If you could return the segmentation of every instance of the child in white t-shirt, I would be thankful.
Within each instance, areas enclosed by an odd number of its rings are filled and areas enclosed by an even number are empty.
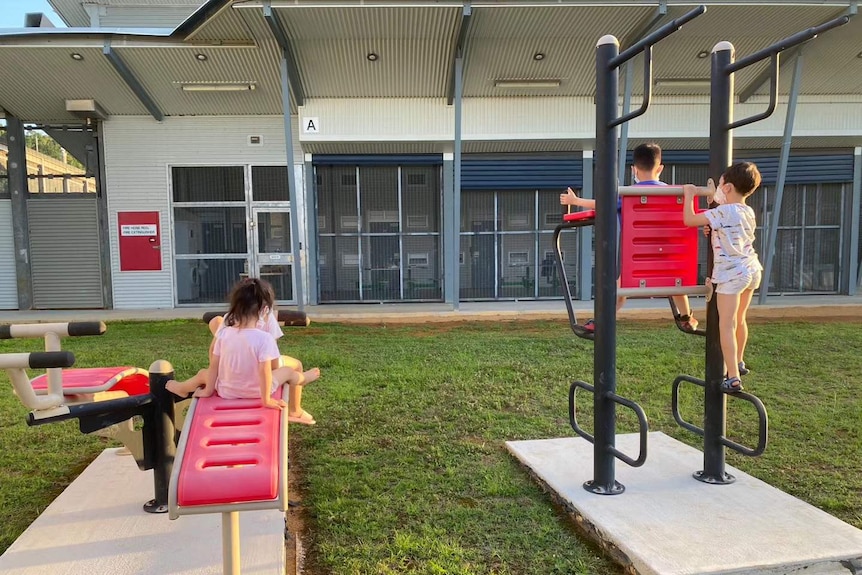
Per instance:
[[[762,268],[754,247],[756,221],[754,211],[746,204],[746,200],[761,184],[761,176],[756,165],[749,162],[740,162],[729,167],[721,177],[713,199],[718,206],[700,213],[695,214],[693,202],[698,188],[690,184],[683,187],[685,199],[683,217],[686,226],[708,226],[711,230],[711,241],[714,257],[711,281],[714,287],[717,300],[722,353],[727,367],[727,375],[722,384],[722,391],[733,393],[743,390],[739,377],[748,373],[743,357],[748,338],[747,313],[754,291],[760,285]]]
[[[214,318],[209,325],[214,337],[210,347],[210,364],[190,379],[182,382],[172,380],[166,383],[166,389],[183,398],[194,391],[194,397],[206,397],[215,392],[226,399],[262,397],[266,407],[288,407],[288,421],[311,425],[316,422],[312,416],[301,408],[302,387],[320,377],[318,367],[303,372],[301,362],[288,356],[281,356],[275,340],[283,335],[272,311],[274,295],[271,285],[256,278],[248,278],[239,282],[232,291],[230,308],[227,314]],[[289,383],[288,403],[272,398],[273,381],[278,385]]]

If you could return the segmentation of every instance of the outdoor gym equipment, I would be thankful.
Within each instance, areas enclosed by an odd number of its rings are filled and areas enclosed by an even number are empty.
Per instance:
[[[175,448],[175,419],[174,396],[163,387],[173,376],[173,369],[168,362],[159,359],[151,365],[149,371],[128,366],[107,368],[61,369],[73,366],[75,359],[73,353],[60,350],[60,339],[64,337],[103,335],[107,329],[103,322],[71,322],[0,326],[0,339],[21,338],[44,338],[46,352],[1,354],[0,367],[5,369],[20,400],[31,410],[27,421],[30,426],[77,419],[82,433],[96,432],[120,424],[127,425],[131,441],[127,444],[141,470],[154,470],[154,498],[143,505],[144,510],[151,513],[167,513],[167,489]],[[46,368],[47,373],[30,380],[25,372],[26,368]],[[131,431],[131,419],[138,415],[144,420],[140,434]]]
[[[616,289],[616,214],[617,196],[634,194],[646,197],[677,192],[669,187],[639,187],[617,188],[617,126],[646,112],[651,94],[651,46],[706,10],[701,6],[656,31],[620,54],[617,39],[606,35],[599,40],[596,53],[596,91],[597,115],[595,182],[597,207],[593,219],[596,230],[596,266],[597,276],[594,375],[595,387],[580,381],[572,382],[569,394],[570,422],[576,433],[594,444],[594,479],[585,483],[583,488],[598,494],[621,494],[625,489],[614,477],[615,457],[633,466],[642,465],[646,458],[647,421],[640,407],[616,394],[616,333],[615,304],[617,296],[698,294],[701,289],[686,286],[683,278],[674,278],[674,286],[647,287],[647,279],[635,273],[621,278],[623,289]],[[710,121],[710,175],[714,182],[731,162],[732,143],[731,130],[766,118],[774,111],[777,100],[778,58],[782,51],[811,39],[820,33],[846,23],[850,17],[843,16],[778,42],[735,63],[732,44],[724,41],[716,45],[712,54]],[[735,480],[725,469],[725,446],[750,457],[762,454],[767,445],[768,417],[762,402],[750,393],[736,392],[732,396],[753,403],[758,415],[758,445],[751,449],[726,438],[726,395],[720,388],[724,373],[724,360],[721,352],[717,306],[714,299],[708,302],[706,341],[706,381],[682,374],[674,381],[672,389],[672,408],[675,419],[683,427],[704,437],[704,469],[692,474],[701,482],[727,485]],[[770,104],[765,112],[734,122],[732,118],[733,73],[767,57],[771,58],[771,81]],[[644,99],[640,109],[617,118],[618,67],[642,51],[644,55]],[[640,429],[640,455],[635,460],[615,449],[615,407],[617,403],[632,408],[638,416]],[[704,425],[702,429],[683,420],[679,412],[678,390],[683,381],[704,387]],[[575,410],[576,391],[583,388],[594,394],[594,437],[577,425]],[[559,232],[563,229],[589,224],[587,219],[562,223],[555,232],[558,265],[564,275],[559,249]],[[621,266],[642,248],[630,245],[632,239],[625,236]],[[567,285],[564,280],[570,321],[575,321]],[[708,253],[707,270],[712,271],[713,255],[711,249]],[[693,250],[683,248],[678,251],[690,258]],[[691,264],[682,264],[682,271]],[[632,201],[624,197],[623,204]]]
[[[260,399],[223,399],[214,395],[206,398],[194,398],[188,411],[182,433],[170,482],[169,501],[170,519],[177,519],[180,515],[222,513],[223,574],[240,575],[239,511],[277,509],[283,512],[288,508],[287,464],[288,438],[288,410],[264,407]],[[278,311],[278,320],[286,325],[307,326],[310,322],[303,312]],[[207,323],[219,313],[207,313],[203,319]]]

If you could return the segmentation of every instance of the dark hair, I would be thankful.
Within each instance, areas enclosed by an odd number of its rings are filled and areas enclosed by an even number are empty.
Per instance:
[[[737,192],[746,197],[753,193],[761,183],[761,175],[756,165],[751,162],[738,162],[728,167],[723,174],[724,182],[733,184]]]
[[[661,163],[662,151],[660,145],[653,143],[641,144],[634,148],[633,153],[633,165],[640,170],[648,171],[652,171]]]
[[[275,297],[271,284],[264,280],[257,278],[245,278],[236,283],[230,294],[230,307],[225,317],[225,325],[232,326],[238,325],[251,318],[257,319],[260,315],[264,308],[273,308]]]

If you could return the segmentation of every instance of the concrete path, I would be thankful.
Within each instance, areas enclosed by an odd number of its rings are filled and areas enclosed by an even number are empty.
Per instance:
[[[619,562],[640,575],[746,574],[753,575],[805,574],[810,575],[855,575],[862,572],[862,531],[731,466],[726,471],[736,477],[736,482],[728,485],[708,485],[692,478],[692,473],[703,468],[703,453],[657,431],[649,434],[648,457],[644,467],[632,468],[620,462],[616,463],[616,479],[625,486],[625,493],[613,496],[596,495],[583,489],[583,482],[593,479],[593,445],[580,438],[568,438],[507,442],[507,447],[573,516],[580,528]],[[637,456],[638,434],[617,435],[616,446],[625,453]]]
[[[221,530],[221,514],[186,516],[170,521],[167,514],[150,514],[142,511],[142,504],[153,496],[153,473],[139,471],[131,455],[118,455],[119,449],[105,449],[48,507],[0,557],[0,572],[4,575],[83,575],[214,575],[222,573]],[[285,575],[284,513],[277,511],[251,511],[240,513],[242,574]]]

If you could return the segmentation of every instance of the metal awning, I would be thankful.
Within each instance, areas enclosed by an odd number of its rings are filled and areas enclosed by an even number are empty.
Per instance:
[[[25,120],[44,122],[69,121],[64,105],[66,99],[96,99],[109,115],[136,115],[153,113],[138,89],[105,56],[106,44],[119,57],[162,115],[281,115],[279,61],[283,52],[273,31],[273,20],[282,31],[295,61],[295,78],[305,98],[447,98],[455,49],[463,19],[463,3],[450,1],[326,0],[208,0],[175,29],[125,29],[37,28],[0,31],[0,68],[5,72],[0,88],[0,106]],[[472,14],[463,33],[464,74],[463,97],[591,97],[594,93],[594,53],[596,38],[609,32],[624,41],[653,17],[660,2],[557,0],[548,3],[523,0],[472,1]],[[834,17],[851,6],[851,1],[752,1],[712,0],[706,13],[655,47],[655,95],[705,95],[712,47],[720,40],[730,40],[742,57],[779,39]],[[862,96],[861,17],[856,17],[848,24],[805,45],[807,65],[801,85],[801,96],[818,95],[850,99]],[[753,95],[764,89],[758,83],[762,65],[745,69],[736,76],[736,91]],[[668,19],[688,10],[692,2],[668,0]],[[635,62],[634,93],[641,91],[640,66]],[[788,92],[789,73],[782,75],[781,91]],[[272,20],[265,19],[264,5],[272,6]]]

